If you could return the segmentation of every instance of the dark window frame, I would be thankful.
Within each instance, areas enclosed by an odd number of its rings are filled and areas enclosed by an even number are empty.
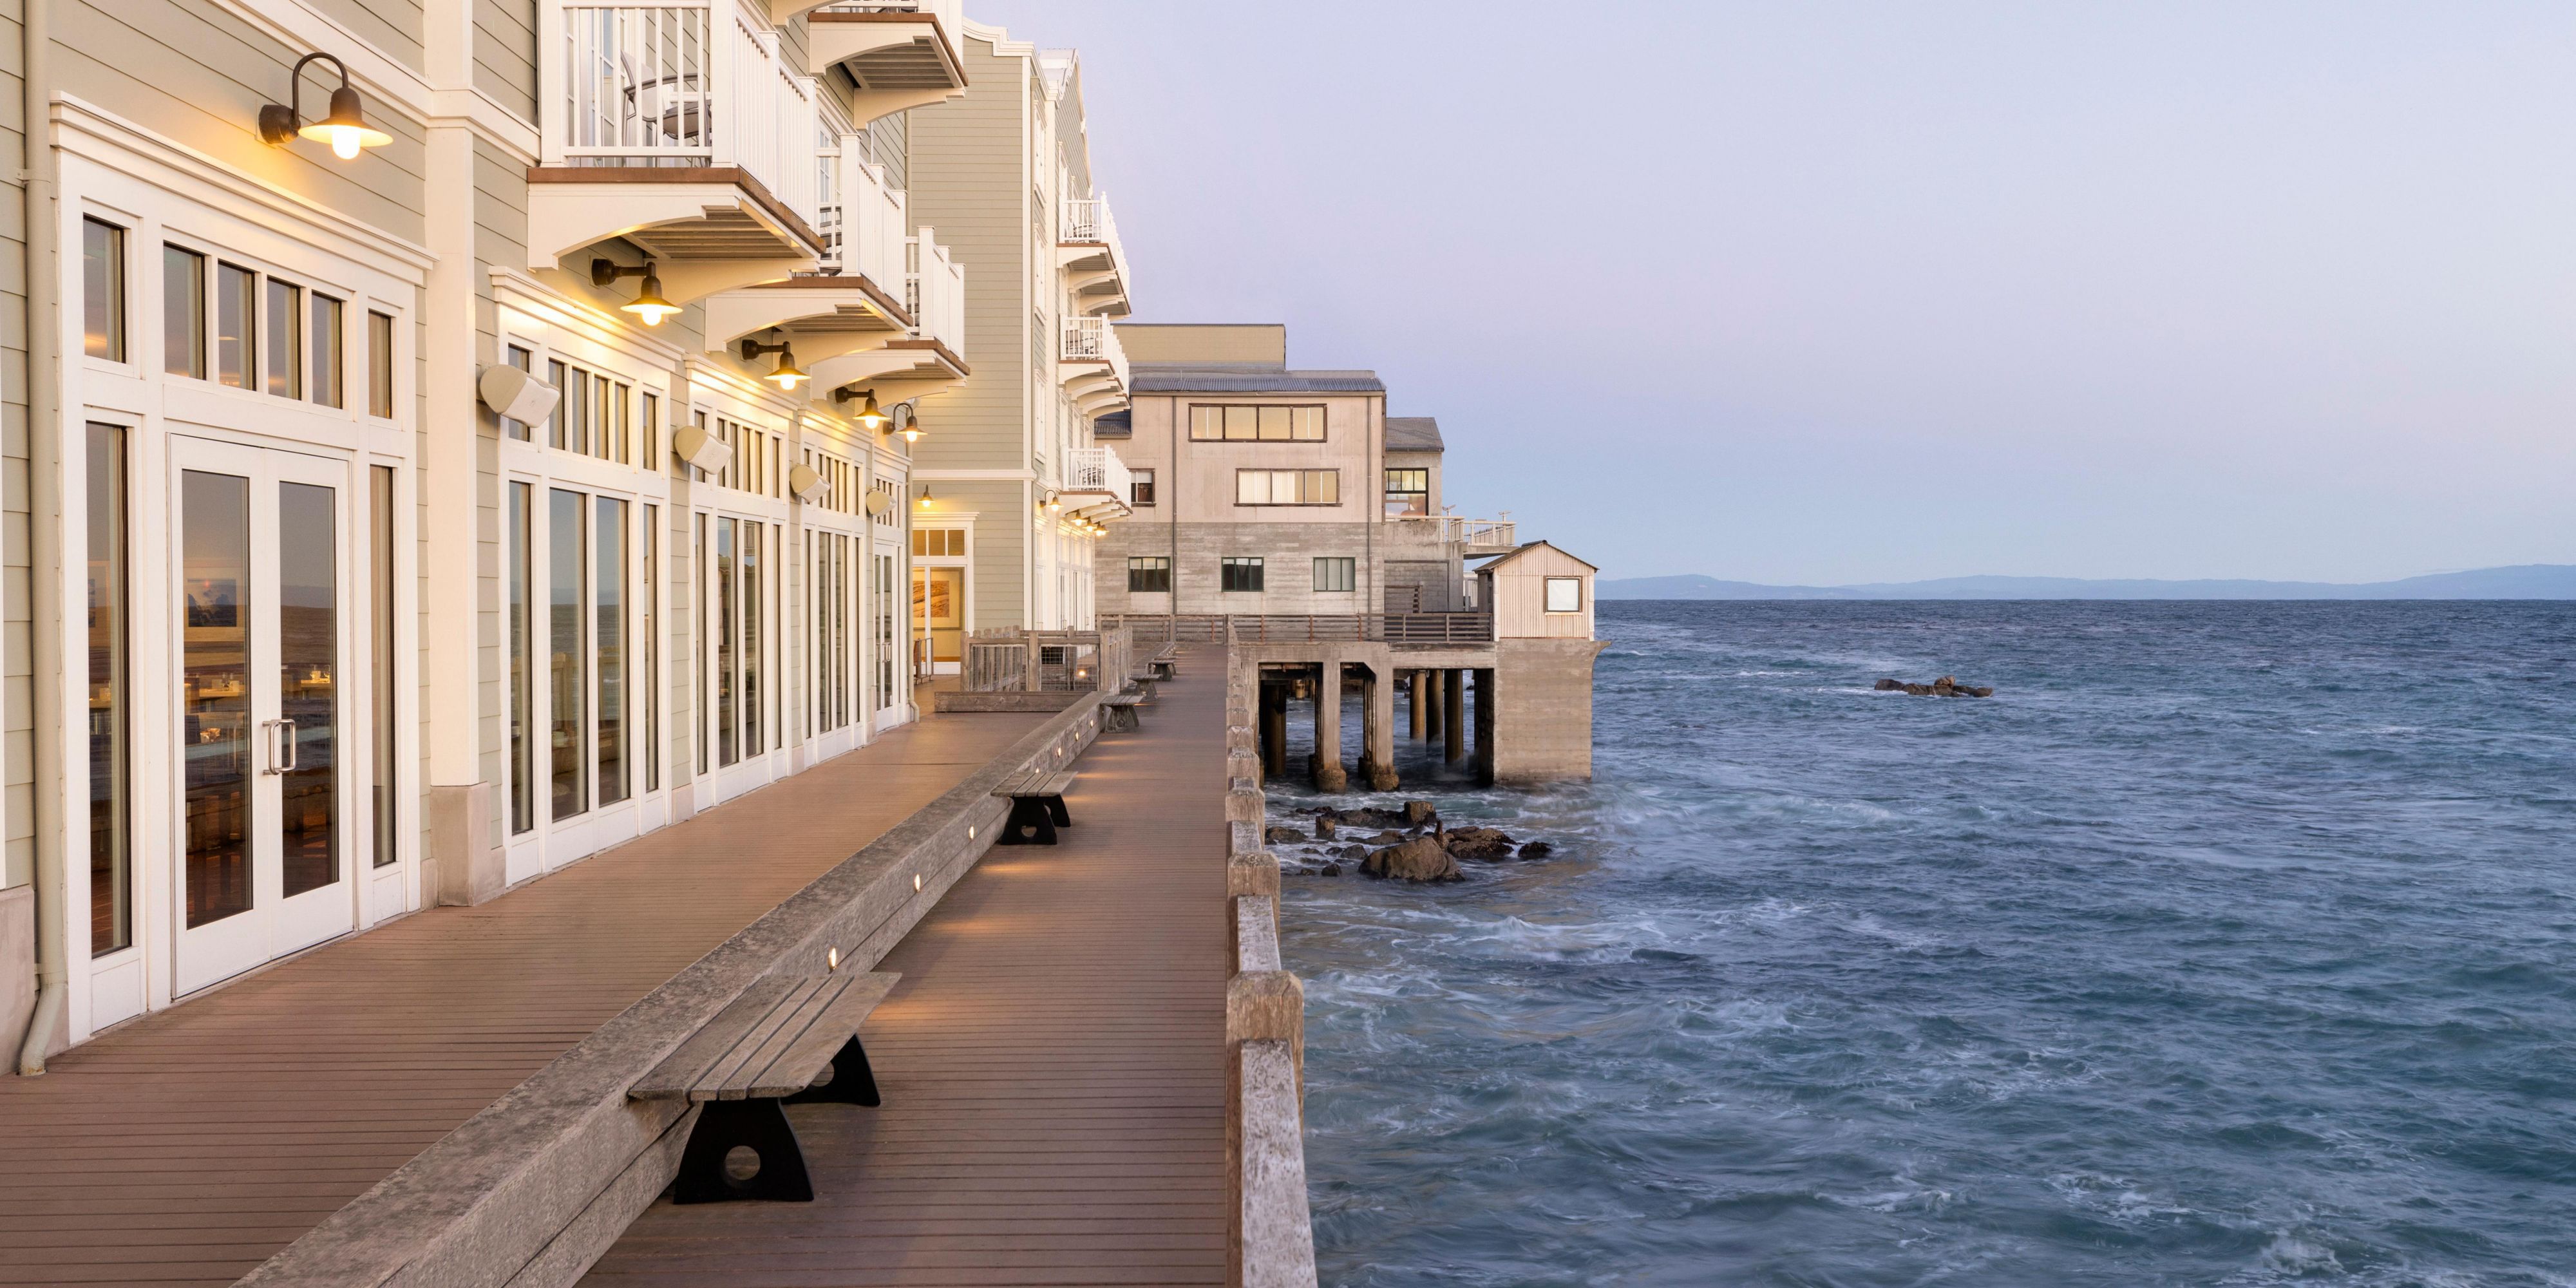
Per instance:
[[[1265,593],[1266,570],[1264,556],[1223,556],[1220,565],[1220,593]]]
[[[1171,593],[1171,559],[1167,556],[1129,556],[1127,563],[1129,593]]]

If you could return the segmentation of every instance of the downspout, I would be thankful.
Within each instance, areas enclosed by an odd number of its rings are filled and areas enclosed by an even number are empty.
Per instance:
[[[1179,456],[1178,417],[1182,406],[1179,397],[1167,398],[1167,419],[1171,421],[1169,463],[1166,471],[1170,476],[1168,497],[1158,494],[1157,502],[1171,518],[1169,522],[1169,546],[1166,641],[1178,642],[1177,622],[1181,577],[1177,538],[1179,499],[1183,476]]]
[[[35,886],[39,992],[31,1024],[19,1051],[17,1069],[24,1077],[44,1074],[48,1042],[64,1011],[68,979],[65,938],[69,908],[61,906],[65,889],[64,838],[59,834],[62,710],[60,687],[62,600],[60,581],[61,537],[58,274],[55,158],[50,130],[50,0],[23,0],[22,125],[27,263],[28,410],[32,563],[33,669]]]

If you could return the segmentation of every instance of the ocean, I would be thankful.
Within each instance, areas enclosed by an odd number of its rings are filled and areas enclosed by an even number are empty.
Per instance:
[[[1631,603],[1601,604],[1594,782],[1525,793],[1477,789],[1419,742],[1399,742],[1405,790],[1341,803],[1432,799],[1452,822],[1486,823],[1557,847],[1548,860],[1471,865],[1465,884],[1417,887],[1351,875],[1285,878],[1284,951],[1307,987],[1307,1163],[1326,1285],[2576,1285],[2576,603]],[[1998,690],[1988,700],[1875,693],[1875,680],[1950,675]],[[1273,821],[1290,824],[1319,798],[1273,783]]]

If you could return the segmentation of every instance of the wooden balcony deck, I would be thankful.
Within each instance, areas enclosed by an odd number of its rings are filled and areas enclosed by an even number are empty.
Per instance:
[[[734,933],[988,762],[1043,721],[1039,716],[981,715],[930,719],[787,780],[561,871],[475,909],[438,908],[313,951],[59,1055],[44,1078],[0,1077],[0,1283],[224,1284],[244,1274]]]
[[[1223,670],[1205,649],[1145,712],[1143,731],[1107,736],[1083,755],[1063,845],[992,850],[879,966],[904,978],[864,1031],[883,1106],[792,1106],[818,1196],[812,1204],[653,1205],[584,1281],[599,1288],[724,1285],[1027,1284],[1222,1284],[1226,1274],[1224,993],[1226,979]]]

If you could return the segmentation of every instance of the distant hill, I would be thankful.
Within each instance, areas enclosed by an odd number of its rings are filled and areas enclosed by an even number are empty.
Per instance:
[[[2355,584],[2245,580],[2136,580],[1982,576],[1830,587],[1769,585],[1692,575],[1601,580],[1596,595],[1603,600],[2067,600],[2217,600],[2576,599],[2576,565],[2531,564],[2427,575],[2392,581]]]

